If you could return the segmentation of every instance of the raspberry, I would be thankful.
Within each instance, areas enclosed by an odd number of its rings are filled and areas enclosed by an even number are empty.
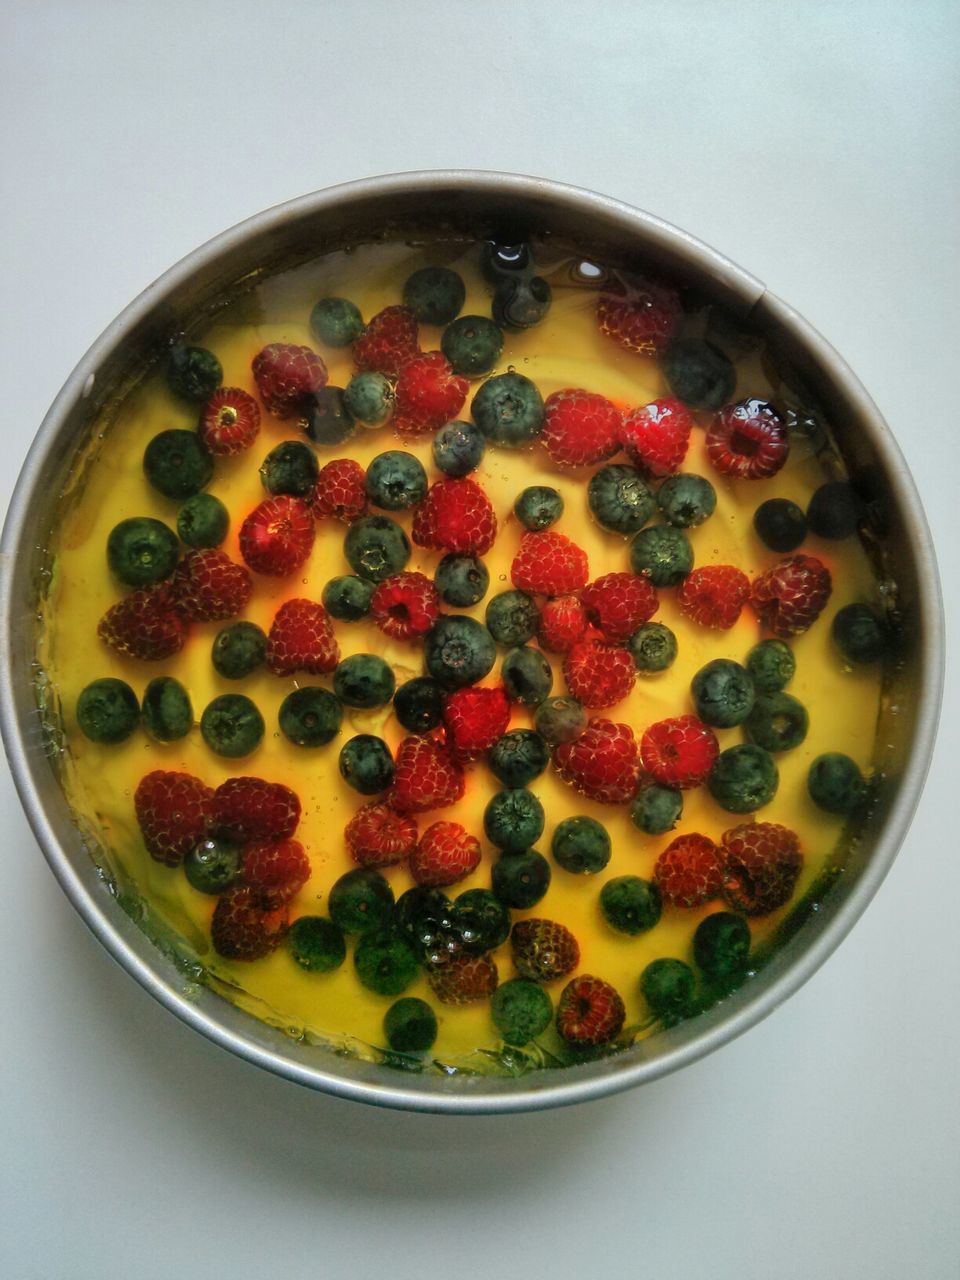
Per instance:
[[[496,965],[489,955],[474,956],[460,955],[454,957],[440,967],[428,971],[429,984],[437,998],[443,1003],[458,1006],[474,1003],[491,997],[498,985],[498,974]]]
[[[410,855],[409,866],[415,882],[422,887],[444,887],[455,883],[473,872],[480,863],[481,855],[480,842],[458,823],[440,820],[428,827],[423,833],[418,844]]]
[[[397,864],[410,855],[417,843],[418,833],[415,821],[408,816],[396,813],[385,804],[375,801],[361,807],[350,820],[345,829],[345,839],[353,860],[362,867],[376,868]]]
[[[510,717],[509,702],[503,689],[468,687],[453,692],[446,700],[443,713],[449,743],[458,759],[467,760],[474,758],[490,748],[507,730]]]
[[[765,915],[784,905],[791,898],[803,865],[803,857],[797,835],[791,830],[777,823],[755,822],[740,825],[725,832],[722,837],[723,899],[735,910],[747,916]]]
[[[630,726],[598,718],[591,721],[584,732],[574,741],[559,744],[554,751],[553,760],[561,779],[589,798],[608,804],[624,804],[632,798],[639,782],[640,762],[637,744]]]
[[[386,802],[399,813],[412,814],[448,806],[463,798],[465,783],[462,769],[443,745],[432,739],[411,735],[402,740],[396,752],[394,781],[386,797]]]
[[[202,441],[210,453],[216,456],[229,456],[241,453],[250,447],[259,434],[260,424],[260,409],[253,397],[239,388],[220,387],[207,402],[202,411],[198,430]]]
[[[171,583],[171,594],[179,611],[190,621],[204,622],[230,619],[242,613],[252,596],[253,584],[248,569],[232,560],[220,550],[210,548],[189,551],[179,563]]]
[[[153,859],[170,867],[176,867],[208,830],[212,814],[214,792],[200,780],[186,773],[156,770],[143,777],[135,790],[134,803],[137,819],[147,849]]]
[[[581,600],[589,620],[602,631],[607,639],[616,642],[625,642],[638,628],[655,614],[659,605],[657,594],[647,578],[624,572],[614,572],[603,576],[586,586],[581,595]]]
[[[654,355],[662,352],[677,332],[682,316],[682,310],[676,290],[638,277],[622,276],[609,284],[599,298],[596,315],[601,332],[629,351],[645,355]]]
[[[686,715],[656,722],[647,729],[641,738],[640,753],[644,769],[661,785],[685,790],[702,785],[710,771],[719,751],[718,741],[711,729],[694,716]]]
[[[186,622],[174,605],[168,583],[159,587],[134,591],[111,607],[98,624],[98,636],[109,648],[121,655],[148,661],[169,658],[181,650],[186,637]]]
[[[286,906],[271,910],[255,890],[246,886],[238,886],[228,890],[218,900],[211,922],[211,935],[214,948],[219,955],[229,960],[252,961],[265,957],[277,947],[286,933],[289,921]]]
[[[211,822],[212,830],[240,842],[272,840],[283,840],[291,836],[297,828],[302,813],[299,797],[287,786],[251,776],[239,776],[225,780],[214,792]]]
[[[514,586],[522,590],[552,596],[564,595],[579,591],[588,581],[589,573],[587,554],[564,535],[551,531],[527,533],[522,537],[519,550],[511,566],[511,578]]]
[[[558,1032],[565,1041],[574,1046],[587,1048],[606,1044],[617,1036],[624,1025],[626,1014],[623,1000],[612,984],[592,975],[580,975],[572,980],[562,991],[558,1004],[556,1023]]]
[[[432,628],[440,613],[440,597],[435,585],[424,574],[417,572],[401,572],[380,583],[373,592],[370,603],[370,613],[377,626],[387,635],[400,640],[415,640],[424,635]]]
[[[386,308],[373,317],[365,330],[353,344],[352,352],[355,365],[360,371],[373,371],[396,377],[405,361],[419,354],[417,320],[411,308],[397,305]]]
[[[588,624],[586,614],[578,598],[573,595],[566,595],[547,601],[540,613],[538,623],[538,637],[541,648],[554,653],[566,653],[583,636]]]
[[[437,431],[448,422],[455,419],[463,406],[469,387],[468,379],[454,373],[452,367],[442,352],[434,351],[409,359],[400,370],[395,389],[395,407],[394,426],[401,436],[412,436]]]
[[[624,419],[620,434],[621,443],[633,463],[651,476],[661,477],[673,474],[678,470],[686,455],[694,422],[691,413],[681,401],[672,397],[654,401],[635,410]]]
[[[786,462],[789,452],[789,438],[784,420],[772,405],[759,399],[747,399],[735,404],[725,406],[716,414],[706,434],[706,448],[711,462],[721,474],[747,479],[767,478],[777,473]]]
[[[567,976],[576,968],[580,960],[580,950],[576,938],[563,924],[544,919],[529,918],[515,924],[511,930],[510,939],[514,963],[521,977],[538,982],[545,983]]]
[[[655,865],[653,878],[665,903],[688,908],[697,907],[719,896],[723,883],[720,852],[710,838],[697,832],[676,837],[659,856]]]
[[[629,695],[635,682],[637,671],[631,654],[622,647],[586,639],[574,644],[564,658],[563,669],[569,693],[588,709],[606,709],[616,705]]]
[[[321,468],[311,499],[314,512],[318,517],[332,517],[346,523],[366,514],[368,507],[364,469],[353,459],[343,458],[330,461]]]
[[[576,467],[603,461],[611,457],[619,449],[619,433],[621,414],[613,404],[603,396],[578,389],[565,389],[552,394],[546,399],[544,425],[540,438],[554,462],[561,467]]]
[[[288,575],[301,568],[310,555],[315,537],[315,522],[309,505],[301,499],[288,495],[278,495],[262,502],[247,517],[240,528],[239,543],[242,557],[250,568],[265,575],[279,577]]]
[[[750,594],[750,603],[760,620],[780,639],[804,633],[817,619],[829,600],[832,589],[831,573],[819,559],[802,554],[784,559],[754,581]]]
[[[268,908],[273,909],[292,900],[311,876],[311,865],[302,844],[296,839],[254,841],[243,849],[242,874],[243,882],[260,895]]]
[[[252,361],[252,370],[259,394],[269,412],[282,419],[298,416],[310,395],[321,390],[327,384],[327,371],[323,360],[308,347],[275,342],[263,348]]]
[[[454,553],[480,556],[488,552],[493,545],[497,531],[497,520],[489,498],[477,482],[469,478],[455,478],[438,481],[431,488],[426,497],[415,509],[412,527],[413,543],[426,548],[443,550]]]
[[[301,671],[320,675],[334,670],[339,660],[339,649],[328,614],[322,605],[305,599],[292,599],[282,605],[275,616],[269,632],[265,659],[267,667],[276,675],[286,675]]]
[[[705,627],[727,630],[735,625],[750,594],[750,581],[739,568],[727,565],[709,565],[691,571],[680,585],[677,592],[677,603],[685,616]]]

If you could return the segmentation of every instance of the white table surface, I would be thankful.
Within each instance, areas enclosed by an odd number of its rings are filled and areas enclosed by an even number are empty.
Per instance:
[[[957,230],[959,6],[955,3],[604,2],[424,0],[362,2],[5,3],[0,54],[2,175],[3,506],[35,428],[62,381],[94,337],[140,288],[198,243],[254,211],[315,188],[373,173],[454,165],[535,173],[598,189],[656,212],[716,245],[797,306],[847,356],[893,425],[922,492],[940,551],[949,614],[958,622]],[[7,772],[0,781],[3,858],[0,1162],[0,1275],[11,1280],[144,1280],[299,1275],[376,1277],[639,1274],[647,1277],[956,1279],[960,1260],[957,1065],[959,859],[956,836],[958,685],[952,670],[936,762],[903,852],[867,914],[828,965],[769,1021],[700,1064],[643,1090],[575,1109],[504,1119],[439,1118],[382,1112],[314,1095],[231,1058],[152,1003],[92,939],[54,883],[23,819]]]

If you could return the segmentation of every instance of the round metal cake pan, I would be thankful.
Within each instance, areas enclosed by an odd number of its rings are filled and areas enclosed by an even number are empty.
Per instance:
[[[812,975],[846,935],[880,885],[898,851],[919,798],[934,744],[943,680],[944,638],[941,600],[933,546],[916,489],[890,430],[858,380],[837,353],[807,322],[751,275],[695,238],[651,215],[596,193],[537,178],[475,171],[432,171],[373,178],[324,190],[265,211],[221,234],[179,262],[134,300],[92,345],[60,392],[36,434],[20,475],[3,530],[0,611],[4,650],[0,723],[13,776],[32,829],[55,875],[78,912],[117,961],[174,1014],[224,1048],[291,1080],[329,1093],[378,1105],[436,1112],[497,1113],[572,1104],[650,1081],[700,1058],[761,1021]],[[120,907],[81,837],[45,747],[35,688],[35,630],[45,554],[65,475],[103,407],[167,341],[254,272],[267,276],[329,251],[364,241],[450,236],[555,238],[601,260],[659,270],[700,290],[751,321],[829,422],[849,468],[869,484],[872,507],[878,512],[884,572],[896,586],[904,658],[890,675],[880,715],[884,781],[879,798],[830,891],[768,964],[731,996],[704,1014],[601,1061],[509,1079],[466,1075],[405,1074],[300,1042],[240,1011],[208,988],[187,990],[181,972]]]

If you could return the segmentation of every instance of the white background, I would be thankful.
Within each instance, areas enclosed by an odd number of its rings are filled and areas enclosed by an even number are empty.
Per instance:
[[[95,336],[140,288],[201,241],[259,209],[318,187],[378,172],[445,166],[519,170],[594,188],[651,210],[713,243],[798,307],[848,357],[895,429],[922,492],[940,553],[949,614],[957,621],[960,487],[958,405],[958,3],[844,3],[409,0],[40,3],[6,0],[0,44],[4,197],[2,204],[3,506],[36,426],[65,376]],[[313,1095],[230,1058],[150,1001],[85,931],[48,872],[2,774],[0,1275],[11,1280],[101,1280],[302,1275],[371,1277],[637,1274],[646,1277],[953,1279],[959,1274],[958,1021],[957,682],[952,671],[937,757],[916,819],[898,862],[863,920],[828,965],[772,1019],[706,1061],[644,1090],[562,1112],[487,1120],[390,1114]]]

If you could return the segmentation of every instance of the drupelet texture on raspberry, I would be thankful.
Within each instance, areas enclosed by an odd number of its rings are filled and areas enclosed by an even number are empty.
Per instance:
[[[242,843],[249,841],[282,840],[292,836],[298,826],[301,814],[301,803],[296,793],[284,784],[271,782],[252,776],[238,776],[226,780],[214,791],[211,820],[211,830]]]
[[[491,502],[476,480],[466,477],[437,481],[415,509],[412,527],[412,538],[415,544],[429,549],[444,550],[452,553],[481,556],[487,553],[493,545],[497,532],[497,521]]]
[[[832,579],[829,571],[819,559],[805,555],[796,555],[783,560],[755,580],[750,591],[750,604],[760,620],[777,638],[788,638],[802,633],[809,629],[821,614],[832,593]]]
[[[409,816],[398,813],[382,802],[374,801],[363,806],[353,815],[345,829],[345,839],[352,858],[359,866],[375,868],[394,865],[401,862],[411,854],[418,841],[418,830],[415,820]]]
[[[587,797],[606,804],[625,804],[632,798],[638,786],[641,769],[638,747],[631,726],[598,718],[591,721],[582,735],[573,741],[559,744],[554,750],[553,761],[562,780]]]
[[[445,701],[443,714],[449,744],[457,758],[464,760],[474,759],[490,748],[507,730],[510,717],[510,706],[503,688],[473,687],[462,688],[450,694]]]
[[[528,532],[522,537],[519,550],[511,566],[511,579],[516,588],[530,592],[550,596],[560,596],[580,591],[588,582],[589,572],[587,554],[565,535],[549,530],[542,532]]]
[[[306,562],[313,547],[316,532],[314,516],[309,504],[303,500],[289,495],[278,495],[261,502],[245,519],[240,529],[239,542],[241,554],[246,564],[256,572],[269,576],[286,576],[300,569]]]
[[[481,862],[481,849],[479,841],[457,822],[439,821],[427,827],[409,858],[409,869],[416,883],[423,887],[443,887],[451,885],[471,874]]]
[[[175,605],[169,583],[157,587],[136,590],[112,606],[98,623],[98,636],[109,648],[120,655],[147,661],[157,661],[172,657],[183,647],[187,632],[186,620]]]
[[[419,813],[452,805],[463,797],[465,786],[463,770],[447,748],[436,739],[413,735],[402,740],[396,752],[394,781],[386,796],[386,802],[398,812],[408,814]]]
[[[270,413],[282,419],[298,416],[310,395],[322,389],[327,383],[327,369],[322,359],[308,347],[283,343],[273,343],[265,347],[253,358],[252,369],[259,395]]]
[[[701,785],[706,779],[719,752],[718,740],[712,730],[692,714],[657,721],[645,731],[641,738],[640,753],[644,769],[661,785],[679,789],[691,789]]]
[[[623,447],[634,464],[648,475],[655,477],[663,477],[674,474],[682,464],[687,452],[694,423],[693,415],[681,401],[671,398],[663,398],[639,407],[625,417],[621,427],[620,438]]]
[[[564,657],[563,670],[569,693],[588,709],[606,709],[617,705],[629,695],[635,683],[637,672],[635,663],[630,653],[625,648],[591,639],[586,639],[576,642]]]
[[[454,373],[452,367],[442,352],[432,351],[412,358],[404,363],[396,377],[394,427],[401,436],[414,436],[436,431],[457,417],[464,404],[469,387],[469,380]]]
[[[554,462],[560,467],[577,467],[601,462],[611,457],[620,447],[619,433],[621,422],[621,414],[614,404],[601,395],[578,389],[568,388],[551,394],[545,401],[544,423],[540,438]]]
[[[699,833],[690,833],[676,837],[659,856],[654,869],[654,879],[665,903],[686,908],[697,907],[719,896],[723,883],[720,853],[715,843],[708,837]]]
[[[244,611],[253,594],[253,582],[246,567],[233,561],[223,552],[217,549],[209,548],[188,551],[178,565],[170,584],[171,595],[179,611],[190,621],[202,622],[224,620],[236,617]]]
[[[331,517],[347,524],[368,511],[368,500],[365,485],[365,472],[358,462],[349,458],[332,459],[321,468],[311,499],[314,512],[318,517]]]
[[[440,597],[435,584],[422,573],[405,571],[388,578],[377,586],[371,598],[370,613],[373,620],[382,631],[393,638],[406,641],[417,641],[432,628],[440,613]]]
[[[605,575],[588,584],[582,591],[580,599],[590,622],[601,630],[609,641],[624,642],[644,623],[654,616],[659,606],[659,600],[656,591],[647,578],[626,572],[614,572]]]
[[[199,779],[184,772],[156,770],[142,778],[134,793],[134,807],[145,845],[152,858],[170,867],[178,866],[189,851],[208,831],[212,817],[214,792]]]
[[[276,675],[287,675],[301,671],[313,674],[321,674],[333,671],[339,660],[339,648],[329,616],[322,604],[299,598],[288,601],[280,607],[270,628],[266,652],[266,665]]]
[[[378,372],[396,378],[405,362],[419,354],[417,320],[412,310],[406,306],[396,305],[385,308],[372,318],[364,331],[355,341],[352,348],[353,360],[358,370]]]

